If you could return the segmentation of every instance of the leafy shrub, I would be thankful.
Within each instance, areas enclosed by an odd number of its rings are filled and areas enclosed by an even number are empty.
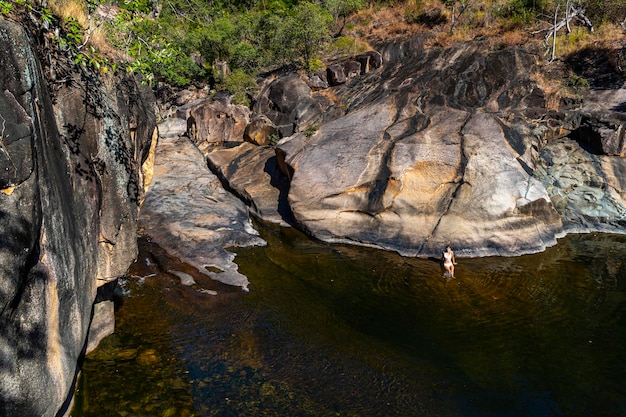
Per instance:
[[[323,62],[319,59],[310,59],[307,66],[309,70],[309,71],[314,72],[324,69],[325,66]]]
[[[304,132],[307,137],[311,137],[312,136],[316,133],[319,128],[318,124],[316,124],[314,123],[306,128]]]
[[[586,78],[573,74],[568,78],[564,80],[564,85],[576,94],[580,94],[586,91],[590,88],[590,83]]]
[[[278,133],[273,133],[268,136],[268,142],[270,146],[274,146],[280,141],[280,137]]]
[[[247,70],[254,70],[258,68],[260,59],[259,52],[255,47],[247,43],[242,42],[233,46],[231,52],[230,51],[231,56],[230,63],[231,67],[236,68]]]
[[[79,46],[83,41],[83,37],[84,29],[78,19],[74,17],[67,17],[64,21],[62,25],[65,31],[65,35],[64,38],[70,46],[75,47]]]
[[[532,23],[536,18],[538,13],[541,13],[547,6],[547,0],[512,0],[493,9],[493,16],[507,19],[517,24],[525,24]]]
[[[13,9],[13,4],[11,1],[1,0],[0,1],[0,13],[4,15],[8,15]]]
[[[334,40],[334,42],[330,43],[327,49],[327,53],[334,54],[340,56],[350,56],[355,55],[368,49],[364,44],[357,39],[352,37],[342,36]]]
[[[247,94],[248,89],[256,86],[256,82],[254,78],[241,69],[234,69],[232,73],[225,78],[221,84],[221,87],[233,95],[233,103],[239,105],[244,105],[248,106],[250,104],[250,100]]]

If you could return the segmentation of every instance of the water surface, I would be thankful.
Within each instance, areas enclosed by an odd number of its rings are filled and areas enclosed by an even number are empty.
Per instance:
[[[551,416],[626,417],[626,236],[600,234],[568,236],[544,253],[514,258],[459,259],[456,279],[443,279],[440,265],[433,260],[404,258],[392,253],[363,248],[331,245],[313,241],[290,229],[261,227],[269,246],[238,251],[237,262],[251,283],[249,294],[211,281],[167,256],[157,247],[143,240],[140,258],[124,281],[126,295],[117,310],[117,331],[85,360],[72,416]],[[167,269],[184,270],[194,275],[198,285],[185,288]],[[203,289],[216,290],[218,295],[207,294]]]

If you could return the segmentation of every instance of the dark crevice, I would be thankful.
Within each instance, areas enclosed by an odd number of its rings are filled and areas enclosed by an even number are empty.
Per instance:
[[[430,119],[426,116],[419,112],[410,118],[410,123],[407,129],[398,136],[393,139],[387,130],[402,120],[402,115],[401,110],[405,108],[407,104],[406,101],[407,97],[403,96],[401,103],[396,106],[397,111],[393,121],[383,134],[383,144],[385,147],[381,160],[379,171],[368,195],[368,210],[371,214],[375,215],[380,213],[387,209],[384,205],[383,198],[387,190],[391,176],[391,169],[390,169],[392,154],[396,143],[424,129],[430,125]]]
[[[460,143],[459,146],[461,157],[461,159],[458,171],[458,181],[456,181],[456,186],[450,194],[450,196],[440,217],[429,235],[420,246],[417,251],[418,254],[422,252],[425,246],[436,232],[444,216],[447,214],[451,207],[461,186],[465,184],[464,176],[468,160],[468,158],[465,152],[465,143],[464,130],[474,114],[470,112],[459,130]]]
[[[603,155],[604,153],[602,147],[602,138],[599,132],[598,132],[588,125],[584,124],[577,129],[572,132],[569,137],[575,141],[587,152],[593,155]]]

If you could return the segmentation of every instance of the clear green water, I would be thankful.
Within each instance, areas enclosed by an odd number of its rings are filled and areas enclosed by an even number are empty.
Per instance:
[[[291,230],[264,228],[262,233],[269,246],[237,251],[240,270],[251,280],[250,294],[195,276],[199,286],[183,287],[175,276],[162,272],[173,268],[193,272],[144,241],[141,254],[130,274],[139,275],[158,274],[147,279],[127,278],[125,285],[127,293],[117,311],[117,331],[85,360],[72,416],[551,416],[626,417],[626,236],[604,235],[569,236],[542,254],[512,258],[459,259],[456,279],[443,279],[439,264],[431,260],[403,258],[394,254],[364,248],[328,245],[310,240]],[[217,297],[199,292],[200,287],[218,290]]]

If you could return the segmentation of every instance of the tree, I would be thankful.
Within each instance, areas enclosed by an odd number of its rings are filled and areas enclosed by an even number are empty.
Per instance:
[[[360,9],[364,7],[364,0],[328,0],[328,6],[329,10],[333,16],[335,28],[339,25],[339,21],[340,17],[342,20],[341,24],[334,35],[335,38],[340,36],[345,26],[346,19],[350,14],[354,13]]]
[[[299,4],[293,8],[292,13],[287,22],[286,36],[293,48],[298,51],[304,62],[305,67],[309,69],[311,61],[322,44],[329,40],[329,26],[332,21],[332,16],[327,10],[316,4],[308,2],[304,2]]]
[[[449,8],[451,8],[451,21],[450,32],[451,36],[454,32],[454,29],[461,16],[477,2],[477,0],[443,0],[444,5]]]

